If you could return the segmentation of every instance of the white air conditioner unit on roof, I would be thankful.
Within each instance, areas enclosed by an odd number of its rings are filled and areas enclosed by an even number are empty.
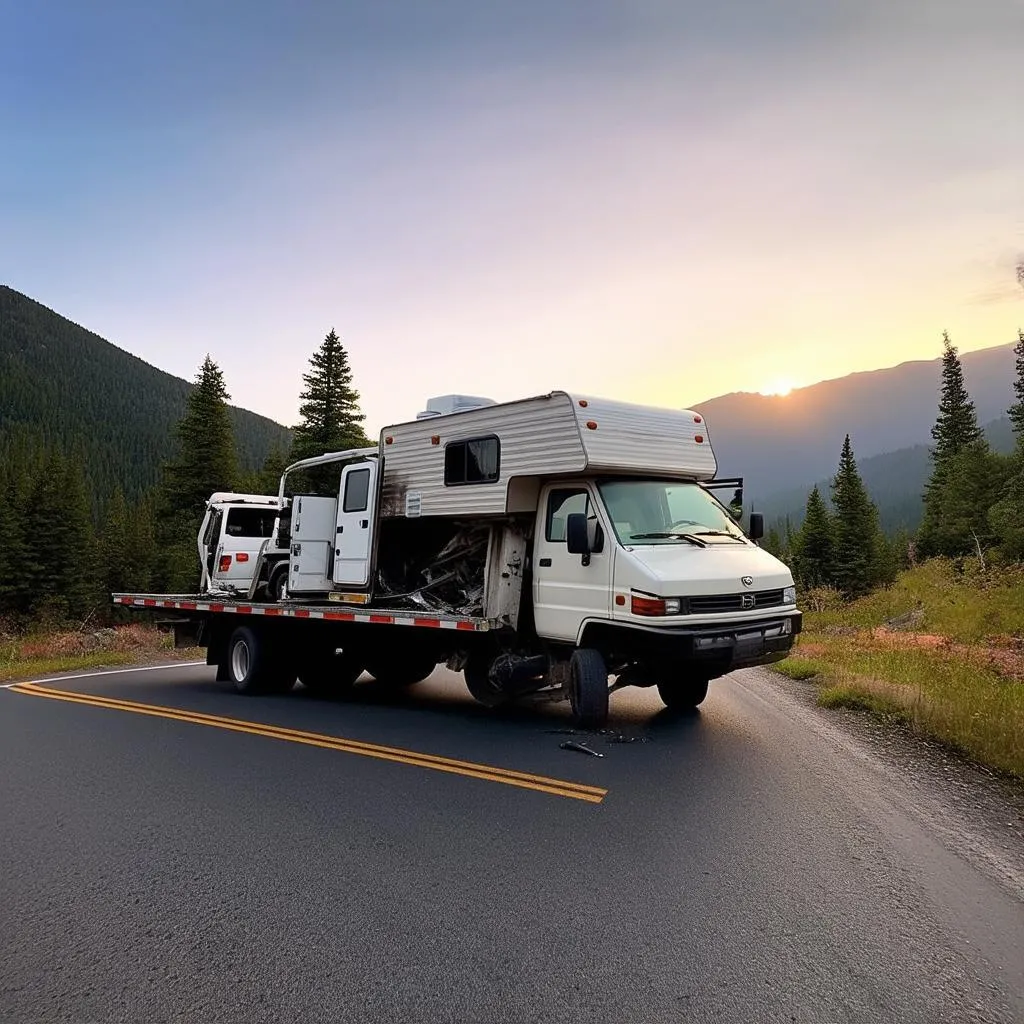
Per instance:
[[[426,410],[417,414],[417,419],[423,419],[452,414],[489,406],[494,406],[496,402],[488,398],[462,395],[446,395],[429,399],[426,404]]]

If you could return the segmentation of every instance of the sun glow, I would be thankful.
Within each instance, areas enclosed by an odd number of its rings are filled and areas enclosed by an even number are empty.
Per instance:
[[[766,396],[775,396],[782,397],[787,395],[794,389],[795,385],[791,380],[784,378],[779,378],[760,390],[760,394]]]

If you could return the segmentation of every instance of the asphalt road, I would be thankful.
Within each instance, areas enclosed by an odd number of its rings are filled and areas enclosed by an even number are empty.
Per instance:
[[[330,703],[303,696],[241,698],[213,680],[212,669],[179,667],[50,681],[62,691],[217,716],[216,720],[49,698],[43,692],[0,691],[0,1020],[7,1022],[412,1022],[891,1022],[1024,1021],[1024,851],[1006,837],[1020,836],[1017,810],[953,774],[921,769],[804,700],[792,685],[759,671],[716,682],[700,714],[673,718],[650,690],[614,694],[611,734],[569,737],[564,709],[549,707],[499,715],[473,704],[458,678],[441,671],[396,702],[368,687],[353,703]],[[560,749],[568,739],[582,739],[603,758]],[[256,723],[237,732],[223,717]]]

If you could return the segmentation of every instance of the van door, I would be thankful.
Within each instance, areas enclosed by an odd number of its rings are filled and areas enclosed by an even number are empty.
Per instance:
[[[534,544],[533,573],[534,616],[537,633],[544,638],[576,642],[582,622],[589,618],[607,619],[610,613],[612,562],[610,541],[602,527],[594,499],[585,484],[553,485],[542,491],[540,513]],[[566,522],[569,513],[586,513],[590,526],[591,538],[601,537],[600,550],[591,553],[590,565],[583,565],[581,555],[568,554],[566,542]]]
[[[333,580],[336,585],[362,587],[369,584],[375,515],[377,463],[373,461],[349,465],[343,470],[338,508]]]
[[[275,519],[279,511],[273,506],[237,506],[227,508],[223,523],[223,529],[213,579],[218,590],[248,591],[262,543],[272,535]]]

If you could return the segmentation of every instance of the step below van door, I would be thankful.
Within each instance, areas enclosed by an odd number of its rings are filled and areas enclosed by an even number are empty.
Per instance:
[[[602,550],[591,553],[588,565],[584,565],[582,556],[568,553],[566,542],[566,519],[570,513],[586,513],[592,525],[591,536],[598,519],[594,502],[586,486],[554,486],[542,493],[543,513],[534,546],[533,573],[533,593],[536,630],[541,637],[576,642],[582,621],[589,618],[609,618],[612,562],[610,539],[605,535]]]
[[[338,510],[334,556],[333,581],[336,585],[361,587],[368,585],[374,533],[377,462],[364,462],[346,467],[343,472]]]

